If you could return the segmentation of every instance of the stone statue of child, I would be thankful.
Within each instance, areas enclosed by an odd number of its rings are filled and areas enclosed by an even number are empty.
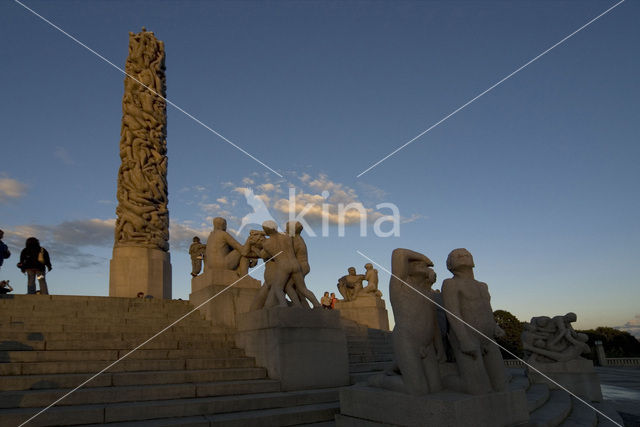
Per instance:
[[[436,307],[431,300],[435,293],[430,287],[436,282],[436,274],[432,268],[433,264],[429,258],[422,254],[406,249],[395,249],[392,254],[392,274],[389,286],[389,294],[395,320],[395,325],[392,335],[395,362],[400,375],[394,375],[390,372],[369,378],[369,385],[390,389],[414,395],[422,395],[442,390],[442,385],[438,365],[440,359],[445,356],[441,338],[436,318]],[[417,295],[417,291],[428,297],[428,299]]]
[[[199,237],[195,236],[193,239],[193,242],[190,246],[189,250],[189,254],[191,259],[192,267],[192,271],[191,273],[192,277],[196,277],[200,273],[206,249],[206,245],[202,244]]]
[[[351,301],[355,299],[360,291],[364,288],[362,283],[365,279],[365,275],[360,274],[356,274],[356,270],[355,267],[348,267],[348,275],[342,276],[338,281],[337,287],[340,293],[343,297],[345,301]]]
[[[483,337],[467,325],[469,325],[491,338],[504,336],[504,332],[495,322],[490,302],[490,295],[486,283],[475,280],[473,272],[475,265],[471,253],[465,249],[454,249],[447,258],[447,267],[453,274],[452,278],[444,280],[442,287],[442,293],[450,328],[449,337],[459,372],[459,377],[451,376],[443,378],[447,387],[457,391],[476,395],[505,390],[506,386],[506,374],[503,360],[497,345]]]
[[[364,279],[367,281],[367,286],[362,289],[361,293],[363,294],[372,293],[381,298],[382,294],[378,289],[378,270],[374,269],[372,263],[367,263],[364,267],[366,271]]]

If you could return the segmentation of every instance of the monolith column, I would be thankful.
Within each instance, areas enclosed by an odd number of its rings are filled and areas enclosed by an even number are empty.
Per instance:
[[[171,269],[169,249],[169,227],[166,142],[166,100],[165,55],[164,44],[143,27],[141,33],[129,33],[129,52],[125,67],[127,75],[124,81],[123,110],[120,145],[121,166],[118,173],[117,188],[118,205],[116,211],[115,240],[110,267],[109,296],[134,297],[140,292],[158,298],[171,298]]]

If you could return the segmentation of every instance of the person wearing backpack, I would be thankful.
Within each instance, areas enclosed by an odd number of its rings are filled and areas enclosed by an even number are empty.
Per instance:
[[[10,252],[7,246],[2,240],[4,236],[4,231],[0,229],[0,268],[3,264],[4,259],[6,259],[10,257]]]
[[[20,261],[17,266],[22,272],[27,274],[28,280],[28,294],[36,294],[35,278],[39,279],[38,280],[41,294],[48,295],[48,290],[45,276],[46,270],[51,271],[52,267],[49,255],[46,249],[41,247],[39,241],[35,237],[31,237],[26,240],[25,247],[22,251],[20,257]]]

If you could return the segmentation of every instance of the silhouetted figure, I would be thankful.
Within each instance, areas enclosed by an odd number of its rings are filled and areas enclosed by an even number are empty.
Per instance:
[[[35,278],[39,279],[38,280],[41,294],[49,295],[45,276],[46,270],[51,271],[52,267],[48,251],[40,245],[39,241],[34,237],[29,237],[26,241],[25,246],[20,255],[20,261],[17,266],[22,272],[27,274],[28,280],[28,294],[36,294]]]
[[[6,259],[10,257],[10,252],[7,246],[2,240],[4,236],[4,231],[0,229],[0,268],[3,264],[4,259]]]
[[[3,295],[13,291],[13,288],[10,286],[9,281],[10,280],[2,280],[4,281],[0,281],[0,295]]]

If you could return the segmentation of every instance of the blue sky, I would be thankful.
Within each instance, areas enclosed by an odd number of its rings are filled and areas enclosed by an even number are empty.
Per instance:
[[[403,246],[423,252],[434,261],[439,281],[449,276],[444,263],[450,250],[465,246],[475,255],[477,278],[489,284],[494,309],[508,309],[524,321],[534,315],[578,314],[578,327],[639,325],[640,288],[636,268],[640,239],[638,186],[640,67],[638,55],[640,4],[627,1],[362,177],[357,174],[611,6],[613,1],[527,2],[267,2],[29,1],[24,3],[122,68],[128,51],[128,33],[145,27],[166,43],[168,98],[282,174],[283,181],[174,108],[168,107],[169,199],[174,298],[189,298],[189,260],[185,249],[194,233],[207,234],[212,216],[223,214],[234,229],[251,210],[237,189],[249,187],[266,199],[273,212],[291,183],[308,198],[326,190],[344,200],[361,203],[375,215],[377,202],[397,204],[403,219],[399,237],[360,236],[358,225],[349,226],[343,238],[333,226],[326,237],[307,237],[312,271],[307,284],[317,294],[331,289],[352,264],[363,270],[359,250],[388,268],[392,249]],[[104,295],[108,294],[108,261],[111,254],[123,82],[122,74],[14,2],[0,2],[0,147],[0,225],[14,254],[0,270],[1,279],[10,279],[18,292],[26,291],[26,280],[14,266],[25,236],[35,234],[51,252],[54,269],[48,279],[53,293]],[[386,298],[388,275],[381,272],[381,287]]]

